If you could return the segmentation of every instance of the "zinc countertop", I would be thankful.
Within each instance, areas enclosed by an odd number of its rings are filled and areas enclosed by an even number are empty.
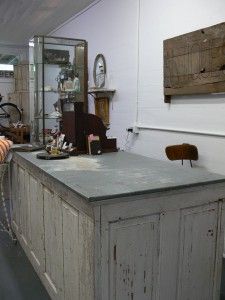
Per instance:
[[[25,160],[27,163],[32,165],[47,174],[53,179],[61,183],[71,190],[90,201],[104,200],[121,197],[174,190],[196,186],[225,182],[225,176],[208,172],[197,167],[191,168],[183,167],[171,162],[161,161],[130,153],[121,151],[121,152],[106,153],[98,156],[82,155],[59,160],[43,160],[35,158],[38,152],[15,152],[14,155],[19,159]]]

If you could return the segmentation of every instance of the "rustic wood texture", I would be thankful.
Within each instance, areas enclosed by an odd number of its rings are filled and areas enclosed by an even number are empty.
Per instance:
[[[64,273],[65,299],[80,299],[79,296],[80,293],[79,288],[79,229],[79,212],[63,202],[62,208],[63,218],[63,236],[64,258]]]
[[[30,223],[31,229],[31,253],[34,257],[34,261],[40,269],[44,272],[45,268],[45,262],[44,239],[44,235],[43,212],[44,207],[43,198],[43,193],[42,186],[38,181],[37,179],[30,175],[29,182],[28,182],[30,189],[30,209],[31,207],[30,213],[31,225]]]
[[[136,299],[141,299],[145,300],[156,299],[157,284],[158,282],[156,274],[158,273],[159,261],[158,250],[160,241],[159,234],[159,214],[141,218],[124,220],[110,224],[109,232],[110,238],[110,251],[109,255],[110,271],[110,299],[121,299],[125,300]]]
[[[16,163],[12,162],[11,167],[11,183],[13,187],[12,192],[11,190],[12,204],[12,225],[14,228],[14,230],[18,231],[19,227],[19,212],[20,202],[20,198],[18,195],[19,186],[18,185],[18,166]]]
[[[185,300],[190,299],[219,300],[219,295],[224,235],[224,201],[225,189],[224,182],[155,193],[129,196],[95,203],[93,216],[92,203],[88,203],[88,208],[84,205],[80,198],[63,186],[59,181],[55,182],[53,178],[19,158],[15,156],[12,166],[13,198],[13,214],[19,221],[18,228],[15,232],[25,251],[53,300],[113,300],[117,299],[132,300],[158,299]],[[44,267],[34,261],[33,251],[39,261],[43,261]],[[28,221],[24,218],[27,213]],[[28,242],[24,242],[24,236]],[[29,225],[31,229],[27,231]]]
[[[214,271],[213,265],[206,262],[215,262],[215,256],[217,232],[217,222],[218,204],[216,203],[200,207],[185,209],[181,211],[180,234],[179,265],[178,288],[178,299],[200,299],[209,300],[213,299]],[[203,288],[207,283],[207,289]],[[201,250],[205,248],[205,252]]]
[[[73,198],[69,191],[60,190],[60,197],[56,192],[56,188],[38,175],[13,162],[11,166],[13,213],[12,217],[13,227],[17,237],[52,299],[59,300],[94,300],[94,279],[93,275],[94,269],[94,221],[92,217],[92,209],[90,209],[89,216],[84,212],[82,204],[78,201],[73,207],[63,200]]]
[[[46,278],[49,283],[50,287],[55,293],[55,299],[63,299],[63,252],[62,229],[62,218],[61,203],[61,199],[58,197],[51,191],[46,188],[43,189],[44,199],[44,215],[45,237],[45,258],[46,256],[45,274]]]
[[[223,230],[224,218],[221,214],[221,206],[225,203],[218,201],[210,203],[213,198],[213,191],[201,189],[192,193],[172,194],[166,197],[160,196],[154,199],[136,200],[132,202],[117,203],[102,207],[101,226],[101,282],[102,292],[100,300],[107,299],[163,299],[179,300],[198,299],[219,299],[219,292],[222,257],[221,243],[223,239]],[[142,290],[145,275],[147,288]],[[148,294],[149,291],[153,291],[156,284],[156,294]],[[147,265],[153,259],[156,265]],[[142,281],[138,281],[143,271]],[[148,220],[152,224],[148,227]],[[139,259],[135,259],[138,252]],[[124,264],[124,271],[120,272]],[[146,263],[143,268],[143,259]],[[145,269],[151,272],[144,273]],[[147,280],[152,275],[150,282]],[[134,266],[136,271],[132,273]],[[174,202],[176,206],[170,205]],[[144,237],[141,235],[145,231]],[[145,252],[145,248],[150,250]]]
[[[195,145],[185,144],[181,144],[179,145],[175,145],[167,146],[165,150],[166,154],[168,158],[169,159],[173,161],[174,160],[185,160],[183,159],[190,160],[198,160],[198,150],[196,146]]]
[[[225,92],[225,23],[221,23],[213,26],[202,29],[176,37],[164,41],[164,88],[165,102],[170,102],[171,96],[176,95],[196,94],[213,93],[218,93]]]

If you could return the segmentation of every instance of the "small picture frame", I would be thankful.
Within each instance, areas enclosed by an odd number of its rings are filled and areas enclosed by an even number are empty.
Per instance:
[[[47,64],[52,64],[65,65],[69,63],[69,51],[65,50],[49,49],[44,49],[44,62]]]

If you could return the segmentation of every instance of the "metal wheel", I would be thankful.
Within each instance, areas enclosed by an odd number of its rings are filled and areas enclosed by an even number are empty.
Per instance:
[[[17,106],[15,104],[11,103],[2,103],[4,104],[0,104],[0,126],[4,128],[8,128],[14,123],[21,121],[21,116],[22,118],[21,112]]]

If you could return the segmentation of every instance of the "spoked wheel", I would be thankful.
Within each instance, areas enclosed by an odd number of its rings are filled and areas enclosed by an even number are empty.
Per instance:
[[[21,121],[21,116],[22,118],[21,112],[15,104],[11,103],[2,103],[4,104],[0,104],[0,126],[4,128],[8,128],[14,123]]]

